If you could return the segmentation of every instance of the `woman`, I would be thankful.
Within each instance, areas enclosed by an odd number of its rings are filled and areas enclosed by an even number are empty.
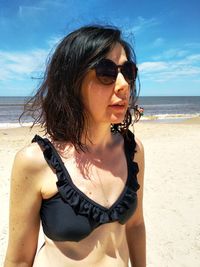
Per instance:
[[[43,82],[34,98],[27,105],[27,111],[32,111],[35,122],[43,126],[46,132],[45,138],[35,135],[32,144],[17,153],[14,163],[11,182],[10,220],[9,242],[4,267],[27,266],[42,267],[46,266],[50,267],[105,266],[121,267],[128,266],[129,257],[133,267],[145,267],[145,229],[142,208],[143,177],[144,171],[144,155],[142,143],[127,129],[131,122],[130,108],[134,105],[136,96],[135,81],[137,74],[134,54],[128,44],[121,37],[120,32],[117,28],[98,26],[88,26],[79,29],[71,33],[63,39],[56,49],[47,68]],[[37,246],[40,221],[41,220],[45,237],[45,244],[37,251]]]

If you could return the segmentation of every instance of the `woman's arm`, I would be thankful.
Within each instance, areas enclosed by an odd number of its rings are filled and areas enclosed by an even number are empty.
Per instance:
[[[129,250],[130,258],[131,263],[132,267],[146,267],[146,242],[145,225],[143,215],[143,191],[144,169],[144,151],[142,143],[137,139],[136,142],[137,143],[135,156],[134,161],[138,163],[139,171],[138,175],[137,176],[139,185],[140,183],[140,188],[137,193],[138,195],[138,205],[136,211],[132,217],[130,218],[126,224],[126,233]]]
[[[11,179],[10,202],[9,231],[9,239],[7,251],[5,260],[4,267],[30,267],[32,266],[37,247],[39,228],[40,222],[39,213],[41,202],[41,196],[40,192],[39,185],[36,178],[37,176],[37,172],[35,168],[35,161],[36,155],[34,155],[32,148],[28,147],[18,152],[15,158],[12,171]]]

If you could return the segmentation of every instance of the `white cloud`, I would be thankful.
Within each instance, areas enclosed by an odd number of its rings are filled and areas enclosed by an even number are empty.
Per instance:
[[[147,28],[150,28],[159,24],[157,20],[158,19],[153,18],[147,19],[140,16],[137,19],[137,21],[135,27],[133,27],[134,31],[137,32]]]
[[[155,72],[163,70],[167,68],[167,63],[163,62],[144,62],[140,64],[139,65],[139,70],[142,72],[146,73],[151,72]]]
[[[200,54],[193,54],[195,55],[191,55],[186,57],[186,61],[192,63],[200,63]]]
[[[58,44],[61,40],[63,37],[64,36],[54,36],[50,38],[47,42],[48,46],[51,48],[52,48]]]
[[[44,67],[45,60],[47,56],[47,51],[43,50],[36,49],[36,50],[25,52],[10,52],[0,51],[0,80],[4,81],[5,80],[15,80],[13,79],[20,80],[26,78],[24,77],[29,77],[31,78],[32,73],[38,71],[36,72],[41,71]]]
[[[135,23],[129,26],[128,29],[124,29],[125,34],[133,34],[135,35],[147,29],[154,27],[159,24],[159,21],[155,18],[149,18],[149,19],[139,16],[135,21]]]
[[[200,54],[195,54],[187,56],[184,58],[165,61],[150,61],[141,63],[138,67],[142,77],[142,79],[160,82],[164,82],[175,79],[178,80],[190,79],[193,80],[198,79],[199,76],[200,78]]]
[[[164,44],[164,42],[165,42],[163,38],[159,37],[155,39],[153,43],[153,44],[154,47],[158,47]]]
[[[32,16],[37,16],[35,15],[39,14],[45,10],[45,8],[37,6],[21,6],[23,5],[19,6],[18,13],[18,14],[20,18],[24,18],[24,17],[26,18]]]
[[[200,49],[200,42],[192,42],[184,44],[185,47],[192,49]]]
[[[152,59],[157,60],[168,60],[172,59],[173,60],[175,58],[180,58],[185,56],[189,54],[189,51],[187,50],[176,48],[172,48],[174,49],[170,49],[163,51],[165,52],[160,52],[160,54],[152,57]]]
[[[38,74],[35,73],[40,73],[44,72],[47,59],[52,54],[53,50],[58,43],[61,39],[61,36],[51,36],[48,41],[47,39],[47,44],[48,48],[46,49],[36,49],[22,52],[16,51],[6,51],[0,50],[0,81],[13,80],[21,80],[29,78]]]
[[[42,0],[40,3],[41,7],[42,6],[48,7],[51,6],[61,7],[66,6],[66,1],[68,5],[70,2],[73,3],[72,1],[60,0],[55,0],[57,1],[53,0]]]
[[[67,4],[65,0],[55,0],[57,1],[51,0],[42,0],[37,3],[32,2],[31,5],[20,5],[18,9],[18,14],[21,19],[26,18],[32,16],[33,16],[41,15],[41,11],[42,12],[50,8],[56,9],[58,8],[62,8],[66,7],[66,3]]]

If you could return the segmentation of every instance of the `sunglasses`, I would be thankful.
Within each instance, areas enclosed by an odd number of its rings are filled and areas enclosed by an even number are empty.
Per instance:
[[[129,85],[132,85],[136,79],[137,75],[137,70],[138,70],[135,63],[131,61],[126,61],[124,64],[120,65],[115,64],[112,60],[108,59],[103,59],[97,63],[94,67],[96,74],[97,79],[103,84],[106,85],[110,85],[114,83],[115,83],[118,74],[120,71]]]

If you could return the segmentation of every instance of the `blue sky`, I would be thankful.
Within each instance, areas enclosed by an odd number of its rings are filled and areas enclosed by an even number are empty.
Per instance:
[[[42,74],[45,68],[46,59],[48,55],[63,36],[80,26],[87,24],[111,24],[117,26],[123,31],[124,35],[132,44],[136,52],[141,82],[141,96],[158,95],[162,96],[175,95],[200,95],[200,15],[199,17],[200,4],[200,0],[192,0],[188,1],[180,0],[156,0],[152,1],[148,0],[142,0],[138,1],[130,0],[88,0],[86,1],[80,0],[0,0],[0,96],[23,96],[32,94],[36,87],[38,81],[32,78]]]

